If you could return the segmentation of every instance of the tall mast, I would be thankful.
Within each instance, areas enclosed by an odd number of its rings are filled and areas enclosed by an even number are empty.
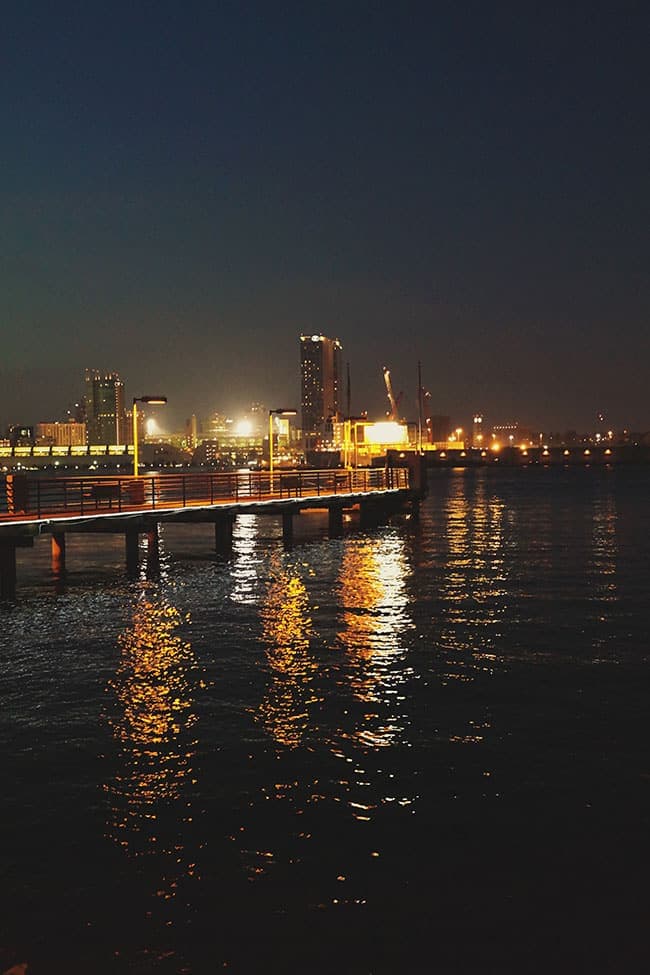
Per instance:
[[[422,391],[421,368],[421,363],[418,359],[418,435],[418,452],[422,454]]]
[[[351,415],[351,393],[350,370],[350,364],[348,360],[347,365],[347,417],[349,418]]]

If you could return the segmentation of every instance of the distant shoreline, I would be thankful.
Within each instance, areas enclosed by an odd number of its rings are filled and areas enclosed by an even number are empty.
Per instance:
[[[425,455],[425,463],[428,468],[461,467],[486,467],[571,466],[607,466],[629,464],[650,464],[650,445],[640,444],[613,444],[606,442],[601,444],[578,444],[543,447],[503,447],[498,450],[481,450],[473,447],[463,451],[437,451]]]
[[[503,447],[498,450],[471,448],[464,449],[424,451],[424,464],[429,469],[483,467],[582,466],[650,465],[650,444],[615,444],[605,442],[597,444],[578,444],[542,447]],[[132,473],[132,454],[65,456],[25,456],[0,458],[0,475],[19,472],[29,474],[40,473],[54,475],[62,472],[69,476],[91,474],[95,476],[109,474],[129,477]],[[226,469],[210,465],[200,466],[177,462],[144,463],[143,470],[150,473],[176,471],[193,472],[218,472]],[[392,461],[399,464],[401,458],[412,456],[414,452],[391,451]],[[381,458],[374,458],[374,467],[379,462]]]

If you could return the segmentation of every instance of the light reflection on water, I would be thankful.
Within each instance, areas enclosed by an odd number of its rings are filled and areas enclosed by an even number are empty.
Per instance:
[[[468,489],[467,481],[472,473],[464,470],[453,482],[444,508],[444,522],[446,546],[445,573],[440,582],[440,603],[437,624],[437,642],[447,652],[451,666],[446,675],[448,680],[472,680],[481,661],[494,661],[502,633],[501,625],[508,608],[508,571],[506,555],[506,506],[502,499],[490,495],[488,484],[480,479]]]
[[[257,546],[260,527],[260,519],[252,515],[239,515],[236,520],[233,535],[233,557],[231,567],[232,581],[233,583],[231,597],[234,602],[244,605],[256,605],[259,591],[260,577],[264,563],[264,552]]]
[[[282,565],[280,558],[275,556],[271,562],[269,583],[260,610],[265,651],[271,678],[271,682],[259,707],[259,716],[265,729],[277,743],[290,747],[298,747],[309,724],[309,707],[315,702],[311,686],[318,664],[310,652],[310,638],[312,631],[308,592],[295,567]]]
[[[616,572],[617,546],[616,534],[617,530],[617,513],[615,499],[610,496],[595,499],[593,512],[592,531],[593,547],[590,568],[594,576],[594,598],[603,602],[611,602],[617,598]]]
[[[11,763],[11,808],[21,811],[22,851],[19,870],[5,837],[5,858],[17,889],[1,923],[9,934],[20,926],[47,860],[28,851],[50,821],[62,847],[61,859],[83,856],[108,889],[103,910],[123,884],[147,888],[142,917],[155,900],[171,930],[164,944],[152,928],[138,928],[134,943],[150,952],[145,962],[132,951],[130,972],[183,972],[182,958],[196,953],[196,971],[281,969],[286,944],[305,942],[314,917],[323,917],[319,945],[345,930],[352,945],[365,924],[374,934],[415,916],[442,941],[451,930],[460,944],[470,910],[467,891],[479,889],[486,928],[495,931],[514,903],[531,904],[525,861],[530,835],[550,861],[572,856],[576,845],[589,865],[596,822],[604,851],[612,820],[627,818],[641,837],[647,709],[642,693],[650,623],[645,576],[649,532],[645,480],[615,482],[606,472],[468,471],[435,475],[420,518],[328,540],[304,518],[291,550],[284,550],[279,527],[247,515],[236,520],[232,561],[217,560],[204,526],[197,558],[198,526],[177,526],[162,533],[159,579],[120,580],[123,547],[111,541],[112,573],[94,560],[91,581],[83,579],[83,545],[72,544],[66,596],[54,597],[48,577],[49,551],[37,540],[24,597],[6,609],[3,633],[8,636],[0,733]],[[70,769],[63,791],[83,827],[76,847],[53,810],[34,803],[33,754],[40,751],[43,765]],[[369,939],[353,971],[383,970]],[[99,829],[80,800],[92,789],[103,797]],[[74,923],[75,912],[47,897],[54,924]],[[319,962],[304,943],[300,966],[286,963],[288,973]],[[101,911],[89,905],[77,922],[97,924]],[[549,867],[546,890],[562,897]],[[540,898],[536,920],[548,921]],[[74,703],[64,695],[74,677]],[[607,735],[603,734],[603,700],[607,705]],[[584,882],[583,901],[589,904],[591,886]],[[496,880],[505,864],[504,891]]]
[[[169,900],[176,895],[180,876],[194,876],[196,864],[187,861],[183,836],[192,818],[192,796],[198,789],[194,764],[197,743],[195,701],[196,691],[205,686],[200,677],[198,664],[190,643],[177,631],[190,625],[189,613],[182,616],[178,609],[145,583],[133,599],[131,624],[118,638],[119,658],[116,670],[106,689],[111,700],[107,710],[107,720],[117,746],[113,775],[103,786],[108,802],[107,836],[130,858],[146,856],[157,860],[157,896]]]
[[[342,612],[341,627],[337,635],[347,657],[346,672],[354,697],[367,704],[382,704],[388,707],[389,722],[378,722],[373,712],[365,712],[365,724],[351,733],[361,745],[372,747],[385,747],[399,739],[404,729],[399,688],[413,672],[406,664],[407,632],[414,627],[409,612],[406,579],[411,570],[407,561],[404,540],[398,534],[386,530],[375,536],[363,536],[351,540],[344,550],[338,581],[338,596]]]

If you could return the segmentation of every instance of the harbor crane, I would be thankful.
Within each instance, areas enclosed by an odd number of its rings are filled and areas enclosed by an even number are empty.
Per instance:
[[[398,421],[399,418],[398,413],[399,404],[401,400],[402,394],[401,392],[395,397],[390,376],[390,371],[387,367],[383,367],[383,375],[390,406],[389,418],[393,421]]]

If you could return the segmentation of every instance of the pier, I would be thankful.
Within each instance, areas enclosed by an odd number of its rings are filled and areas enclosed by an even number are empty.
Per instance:
[[[146,535],[149,562],[157,559],[159,525],[171,522],[214,524],[216,551],[227,557],[232,550],[233,523],[240,513],[281,517],[283,537],[288,545],[293,537],[293,517],[308,509],[327,509],[331,536],[341,532],[344,511],[357,508],[362,526],[378,524],[395,511],[418,504],[420,493],[407,466],[361,469],[303,470],[268,472],[150,474],[137,476],[105,476],[45,477],[26,474],[6,474],[0,512],[0,598],[13,598],[16,591],[16,549],[33,547],[36,536],[50,534],[52,571],[62,574],[66,567],[66,534],[71,533],[111,533],[124,535],[126,570],[133,573],[138,568],[140,535]]]

